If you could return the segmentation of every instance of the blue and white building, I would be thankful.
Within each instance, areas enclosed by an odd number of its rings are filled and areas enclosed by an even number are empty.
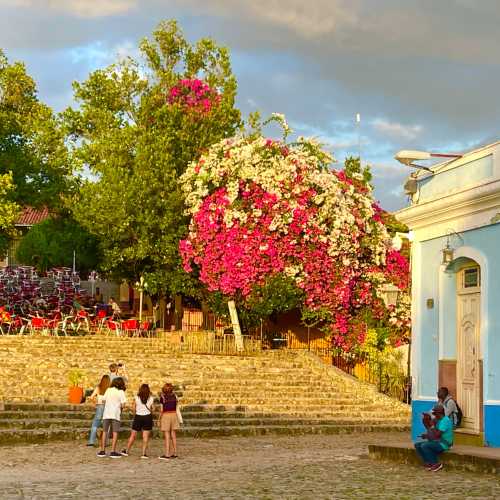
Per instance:
[[[447,386],[460,405],[464,415],[462,427],[458,433],[473,436],[487,446],[500,447],[500,141],[432,167],[430,172],[419,170],[405,187],[411,196],[411,204],[397,213],[397,218],[409,227],[412,244],[412,341],[411,347],[413,412],[412,431],[413,439],[422,432],[421,415],[435,404],[438,386]]]

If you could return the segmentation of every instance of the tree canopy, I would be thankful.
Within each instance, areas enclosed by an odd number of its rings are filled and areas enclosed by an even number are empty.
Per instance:
[[[19,211],[18,205],[12,201],[14,186],[12,182],[12,176],[10,172],[6,174],[0,174],[0,255],[4,255],[8,247],[9,240],[16,235],[14,224]]]
[[[75,252],[77,269],[84,274],[99,266],[99,255],[98,240],[70,217],[52,217],[32,227],[19,243],[16,254],[17,260],[22,264],[35,266],[38,270],[43,272],[50,268],[62,266],[71,267],[73,263],[73,252]]]
[[[174,21],[162,22],[149,39],[144,39],[140,45],[141,59],[137,61],[129,57],[105,69],[94,71],[84,83],[74,83],[75,99],[79,105],[78,109],[66,109],[64,118],[75,164],[89,169],[91,174],[71,203],[72,212],[77,221],[100,240],[104,269],[113,276],[133,281],[144,275],[151,291],[176,293],[189,290],[196,284],[182,269],[178,252],[178,242],[186,234],[187,220],[183,213],[183,197],[177,180],[189,163],[220,138],[233,135],[240,124],[240,112],[235,108],[236,82],[231,70],[228,51],[209,39],[202,39],[194,44],[188,42]]]
[[[35,82],[27,73],[24,64],[18,62],[10,63],[0,48],[0,174],[12,173],[13,188],[9,193],[9,198],[21,205],[44,206],[55,208],[60,206],[60,195],[67,190],[72,181],[71,168],[68,162],[64,140],[64,134],[58,126],[56,117],[48,106],[39,101]]]

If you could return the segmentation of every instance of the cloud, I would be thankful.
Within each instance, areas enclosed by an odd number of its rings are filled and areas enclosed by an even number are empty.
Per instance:
[[[104,66],[127,54],[136,55],[138,40],[149,35],[161,19],[177,18],[191,41],[207,35],[231,49],[233,67],[238,80],[238,105],[245,114],[258,108],[264,117],[275,111],[284,112],[297,133],[316,136],[330,144],[340,163],[346,155],[358,153],[358,132],[361,136],[361,152],[364,160],[374,165],[376,194],[389,209],[405,202],[399,187],[408,172],[391,168],[395,151],[407,148],[440,151],[460,151],[491,137],[497,139],[500,129],[500,102],[497,97],[500,79],[497,48],[500,44],[500,2],[493,0],[404,0],[308,0],[174,0],[0,0],[0,45],[11,59],[27,60],[30,71],[40,83],[40,95],[61,110],[71,94],[71,80],[84,80],[90,70]],[[358,110],[363,116],[357,132],[353,117]]]
[[[401,139],[411,141],[415,140],[421,133],[424,128],[420,125],[404,125],[400,123],[394,122],[390,122],[386,120],[382,119],[376,119],[372,124],[374,129],[379,132],[383,134],[397,139]]]
[[[11,7],[35,8],[70,14],[76,17],[87,18],[94,18],[112,16],[124,14],[138,6],[138,0],[0,0],[0,7]]]

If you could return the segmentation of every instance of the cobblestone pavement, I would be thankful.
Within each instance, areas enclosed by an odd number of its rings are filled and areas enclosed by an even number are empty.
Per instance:
[[[401,440],[404,436],[393,434],[363,434],[359,435],[321,436],[316,435],[296,437],[270,436],[251,438],[179,439],[180,459],[160,462],[156,457],[160,454],[160,440],[153,441],[152,458],[147,461],[140,459],[137,444],[130,457],[118,459],[100,459],[95,456],[95,450],[76,443],[62,443],[0,448],[0,499],[84,499],[88,498],[123,499],[238,499],[247,498],[270,499],[431,499],[500,498],[500,481],[493,476],[443,471],[434,474],[417,467],[372,461],[367,455],[367,444]]]

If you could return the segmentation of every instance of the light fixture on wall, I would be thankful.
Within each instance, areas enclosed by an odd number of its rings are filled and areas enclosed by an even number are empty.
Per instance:
[[[391,283],[387,283],[382,286],[380,290],[381,290],[381,295],[382,299],[387,307],[391,306],[395,306],[397,303],[400,291],[398,287]]]
[[[450,237],[455,236],[460,240],[463,245],[463,239],[461,235],[452,229],[447,229],[447,238],[445,247],[442,250],[442,264],[447,265],[451,263],[454,259],[454,250],[450,244]]]
[[[453,260],[454,252],[453,248],[451,248],[449,242],[449,238],[446,244],[446,245],[442,250],[442,263],[446,265],[450,264]]]

